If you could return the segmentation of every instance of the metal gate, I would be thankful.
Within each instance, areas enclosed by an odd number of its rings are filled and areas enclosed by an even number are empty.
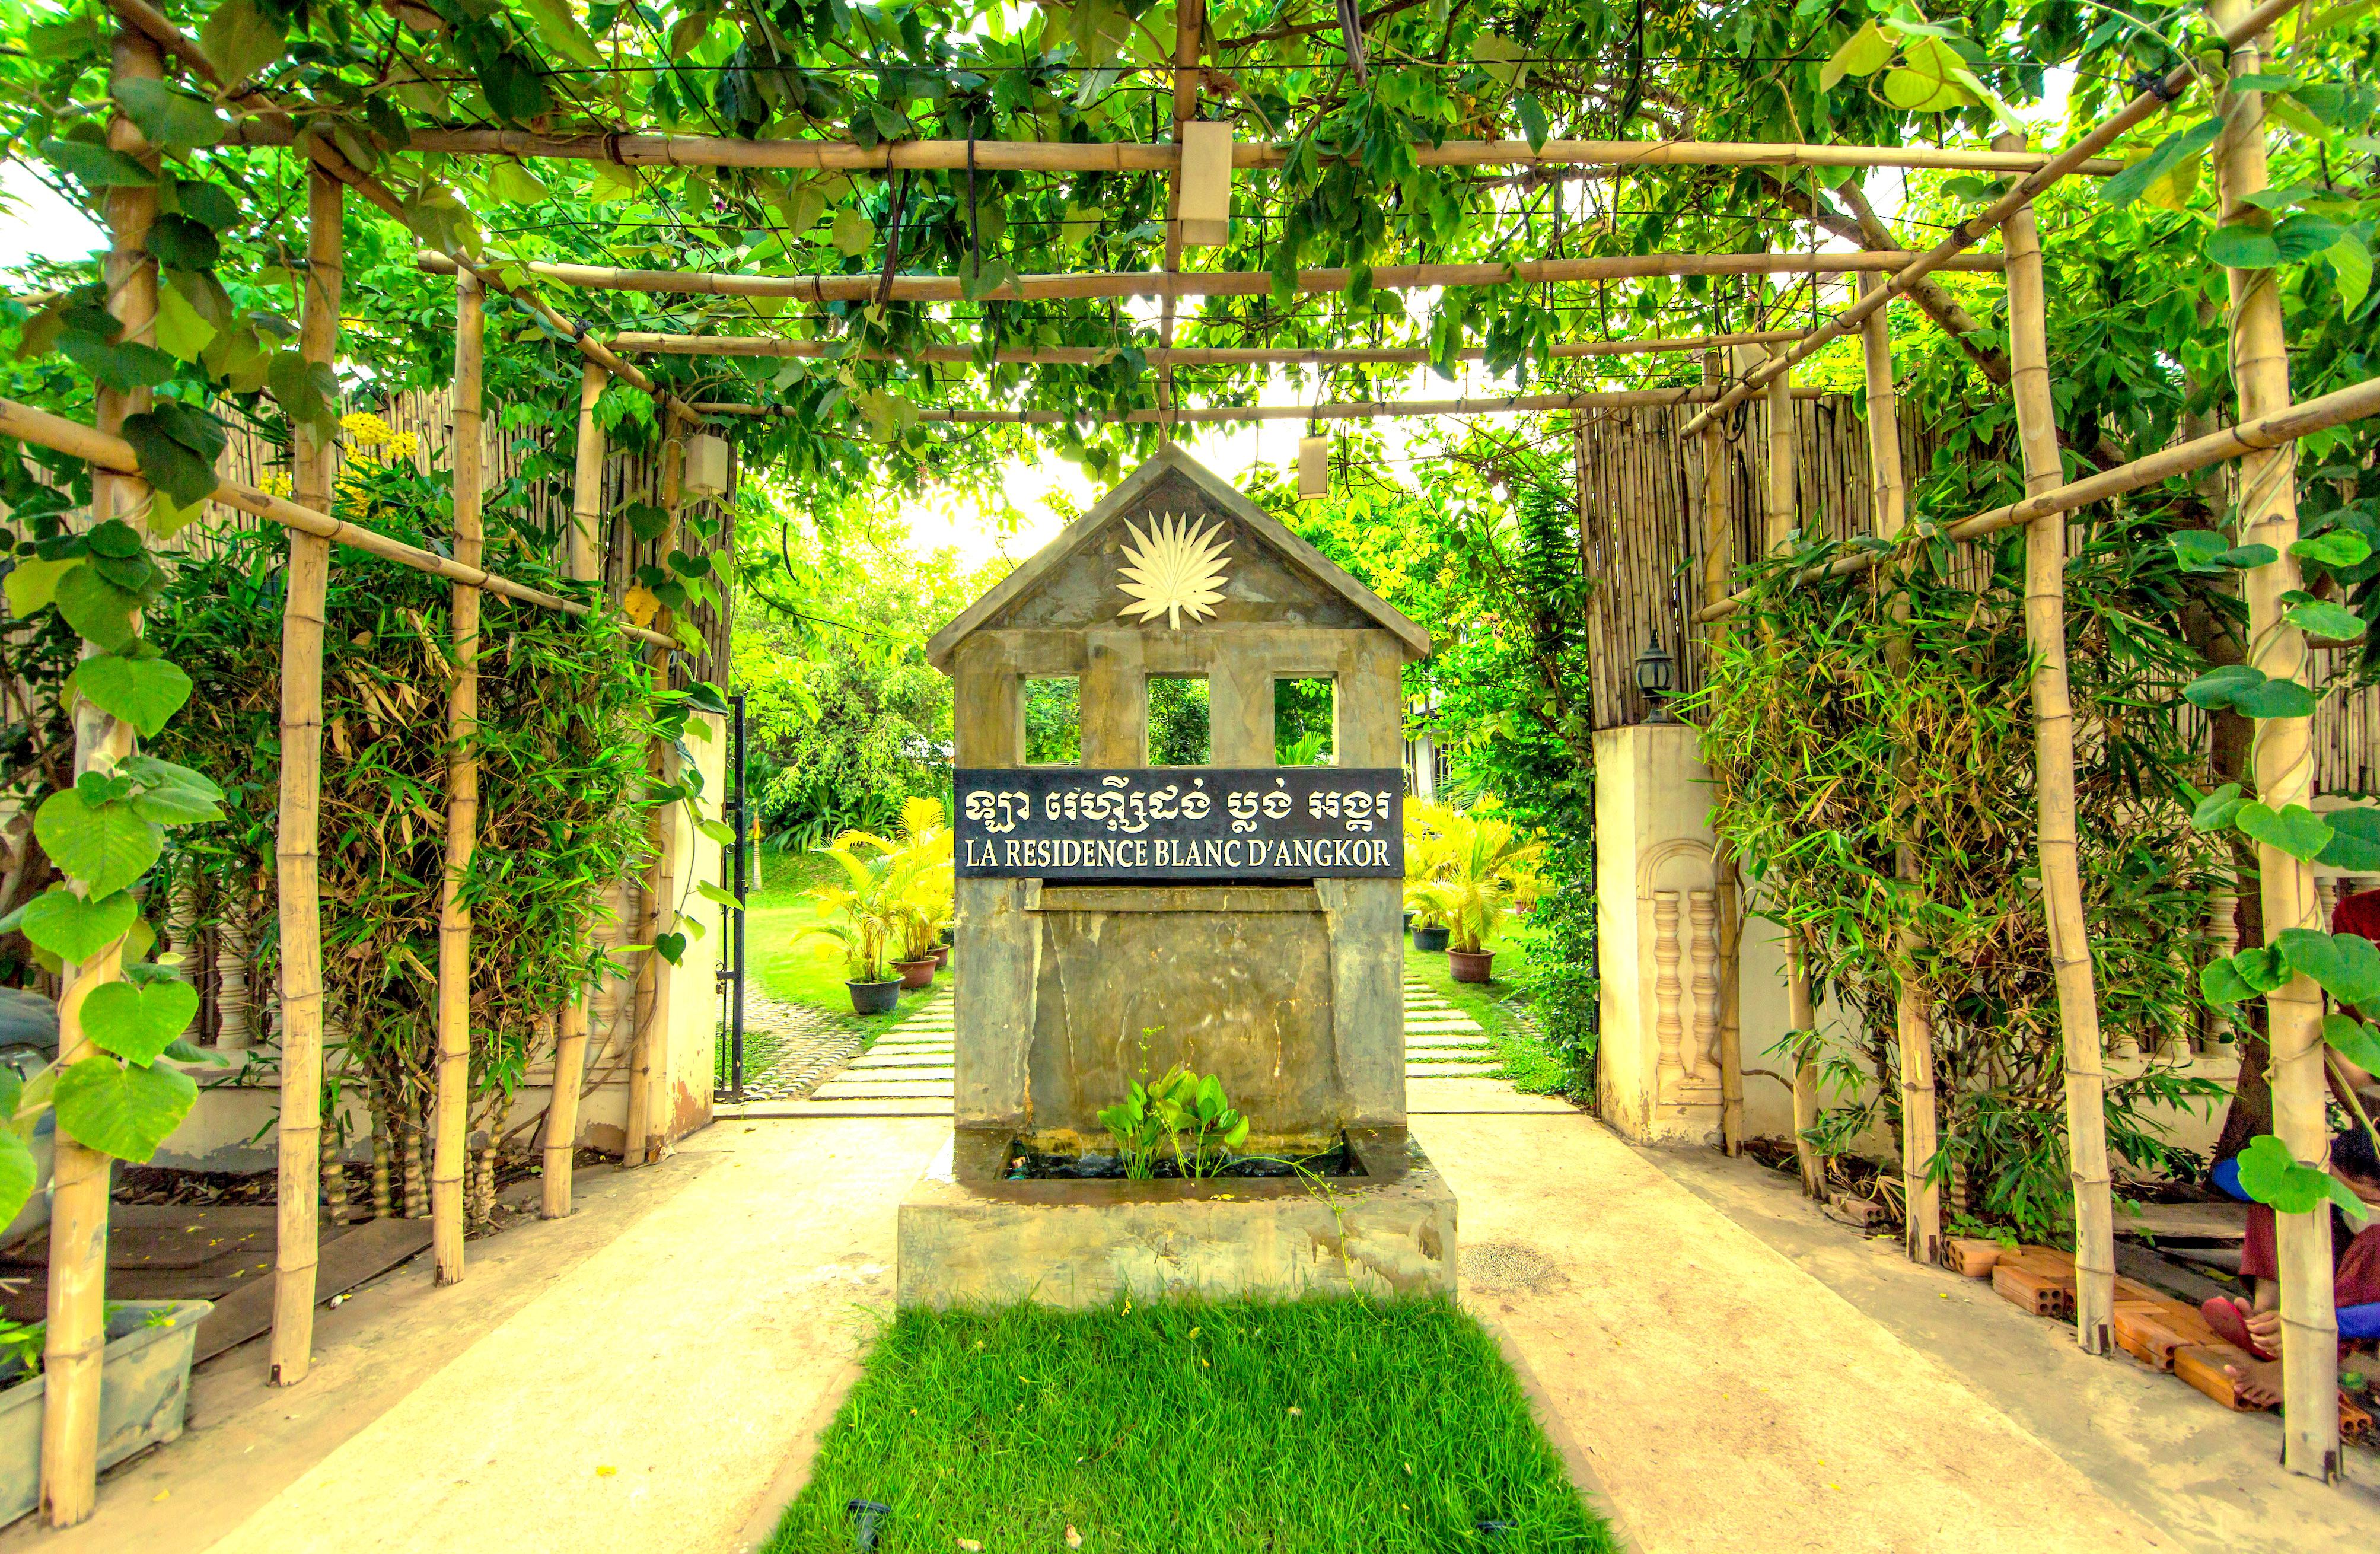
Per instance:
[[[736,904],[722,906],[722,953],[717,977],[721,1005],[714,1068],[715,1100],[740,1101],[744,1099],[745,990],[747,967],[744,899],[747,889],[751,823],[747,783],[746,697],[741,690],[731,692],[728,760],[722,814],[733,838],[722,850],[720,882],[732,892]]]

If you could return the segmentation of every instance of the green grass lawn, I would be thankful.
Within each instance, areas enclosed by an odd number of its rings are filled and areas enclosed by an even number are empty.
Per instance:
[[[824,1438],[810,1480],[765,1548],[769,1554],[842,1554],[854,1547],[847,1501],[866,1499],[890,1507],[876,1547],[887,1554],[941,1554],[979,1546],[985,1554],[1065,1553],[1073,1528],[1086,1554],[1143,1550],[1149,1554],[1400,1554],[1462,1549],[1597,1551],[1611,1548],[1603,1524],[1583,1505],[1491,1336],[1450,1301],[1172,1302],[1075,1313],[1022,1305],[971,1313],[904,1309],[882,1329],[860,1379]]]
[[[770,996],[854,1018],[846,983],[841,941],[810,933],[822,920],[812,892],[832,876],[833,864],[817,857],[786,858],[771,853],[763,863],[764,888],[747,893],[746,931],[749,975]],[[898,1012],[864,1022],[872,1027],[889,1024],[931,989],[904,995]],[[936,987],[947,986],[947,972]]]
[[[1446,953],[1416,951],[1408,934],[1404,950],[1406,972],[1480,1024],[1502,1067],[1502,1076],[1524,1093],[1556,1094],[1561,1092],[1567,1076],[1564,1063],[1541,1045],[1505,1001],[1515,995],[1514,976],[1526,960],[1526,952],[1515,937],[1500,933],[1486,945],[1496,953],[1492,968],[1495,980],[1486,986],[1455,982]]]

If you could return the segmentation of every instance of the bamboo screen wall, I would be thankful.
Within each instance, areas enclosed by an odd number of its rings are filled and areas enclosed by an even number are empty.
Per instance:
[[[255,953],[267,932],[272,886],[269,871],[257,880],[253,898],[238,904],[179,900],[168,917],[177,925],[194,923],[193,936],[185,976],[200,989],[202,1002],[190,1031],[200,1044],[234,1050],[271,1046],[278,1016],[270,956]],[[485,489],[490,494],[512,491],[518,500],[504,516],[558,537],[565,534],[572,498],[567,449],[558,450],[560,475],[536,476],[527,473],[540,448],[528,432],[502,427],[500,410],[491,406],[483,419]],[[443,390],[396,395],[374,411],[392,431],[417,437],[413,461],[422,472],[447,467],[452,422],[450,396]],[[292,470],[288,451],[237,428],[217,463],[220,475],[284,492]],[[613,513],[631,500],[658,500],[660,454],[613,450],[605,460],[604,511]],[[679,669],[678,681],[704,678],[724,686],[729,676],[732,610],[698,606],[692,619],[703,637],[703,651]],[[607,597],[618,602],[638,566],[661,560],[661,542],[635,540],[624,517],[614,516],[602,535]],[[206,518],[167,541],[164,549],[202,553],[215,534],[264,522],[237,510],[215,504]],[[498,547],[488,557],[492,571],[504,572],[504,551]],[[589,1056],[589,1074],[602,1074],[601,1044]],[[620,1024],[608,1003],[599,1001],[597,1018]],[[718,503],[687,504],[688,511],[710,516]],[[733,528],[722,553],[732,561]],[[731,465],[729,504],[738,471]]]
[[[1722,489],[1737,558],[1756,553],[1762,542],[1766,455],[1765,419],[1756,408],[1730,438],[1680,438],[1693,406],[1614,410],[1577,419],[1582,565],[1599,584],[1591,605],[1595,723],[1600,728],[1641,722],[1647,709],[1633,684],[1633,662],[1655,635],[1674,658],[1679,694],[1700,688],[1705,672],[1702,632],[1689,624],[1702,599],[1704,459],[1713,448],[1724,461]],[[1872,530],[1866,428],[1849,395],[1795,402],[1798,433],[1798,512],[1822,515],[1828,537],[1840,540]],[[2380,780],[2380,686],[2324,698],[2313,727],[2317,795],[2363,793]],[[1914,490],[1931,467],[1942,439],[1929,430],[1903,422],[1901,453],[1906,481]],[[2346,654],[2320,650],[2314,663],[2346,670]]]
[[[558,537],[565,532],[572,497],[568,448],[541,449],[534,433],[503,427],[502,407],[490,406],[483,419],[483,470],[492,512],[496,493],[511,492],[515,500],[503,516]],[[453,417],[448,392],[443,389],[395,395],[373,410],[392,431],[417,438],[413,462],[424,473],[448,467]],[[216,467],[222,476],[261,487],[279,478],[283,491],[292,469],[288,452],[247,431],[235,429]],[[613,513],[631,500],[658,500],[660,453],[613,450],[605,463],[605,511]],[[617,603],[640,565],[660,562],[663,549],[659,541],[636,541],[624,520],[614,516],[603,536],[607,596]],[[697,606],[692,617],[704,640],[702,654],[680,675],[726,685],[733,610]],[[263,521],[218,504],[205,523],[184,532],[181,549],[203,547],[209,531],[219,527],[252,528]],[[560,467],[560,475],[532,476],[528,471],[542,451],[548,467]],[[720,503],[688,503],[687,511],[712,519]],[[500,549],[488,557],[492,571],[505,571]],[[733,565],[733,528],[721,553]],[[731,462],[729,504],[740,471]]]

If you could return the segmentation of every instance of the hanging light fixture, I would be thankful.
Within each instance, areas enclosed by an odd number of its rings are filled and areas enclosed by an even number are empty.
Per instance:
[[[1178,220],[1181,240],[1184,247],[1216,247],[1228,243],[1232,231],[1231,204],[1235,126],[1232,121],[1190,121],[1181,125]]]
[[[1298,492],[1301,499],[1312,500],[1328,496],[1330,488],[1329,465],[1330,439],[1323,435],[1310,435],[1301,439],[1298,447]]]
[[[724,497],[728,487],[729,470],[729,447],[724,438],[706,433],[688,437],[686,445],[681,488],[686,498],[699,500]]]
[[[1633,665],[1633,682],[1647,702],[1648,713],[1644,722],[1649,724],[1672,724],[1678,722],[1668,710],[1667,702],[1674,687],[1675,662],[1670,654],[1662,648],[1656,631]]]

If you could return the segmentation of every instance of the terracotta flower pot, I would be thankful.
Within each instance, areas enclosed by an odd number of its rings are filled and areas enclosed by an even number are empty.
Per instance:
[[[951,946],[947,944],[940,944],[935,947],[933,958],[938,971],[948,967]]]
[[[879,982],[845,981],[856,1014],[865,1015],[889,1014],[896,1008],[903,983],[897,978]]]
[[[900,988],[905,991],[919,990],[931,985],[938,965],[934,957],[929,955],[921,959],[893,963],[893,968],[900,973]]]
[[[1468,951],[1450,948],[1447,952],[1452,977],[1455,981],[1475,984],[1486,984],[1491,981],[1491,966],[1494,952]]]
[[[1435,952],[1446,950],[1451,930],[1444,926],[1415,926],[1413,930],[1413,942],[1415,949],[1425,952]]]

